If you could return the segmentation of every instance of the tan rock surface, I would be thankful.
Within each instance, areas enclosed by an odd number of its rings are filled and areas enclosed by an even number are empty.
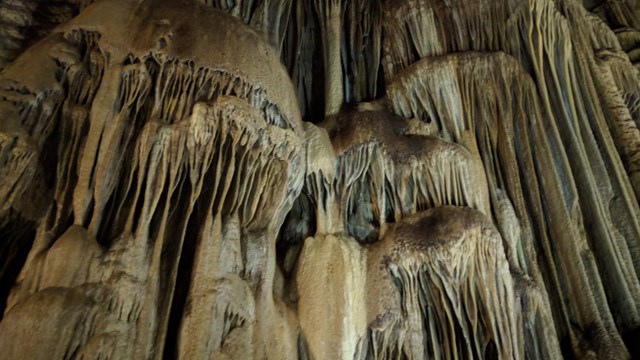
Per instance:
[[[0,359],[559,359],[624,359],[640,356],[640,133],[640,7],[632,0],[484,0],[234,0],[193,1],[189,0],[0,0]]]

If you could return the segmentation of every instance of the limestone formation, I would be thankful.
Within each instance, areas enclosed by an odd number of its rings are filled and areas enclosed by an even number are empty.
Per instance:
[[[640,357],[640,33],[640,4],[632,0],[206,0],[0,0],[0,358],[14,359],[626,359]]]

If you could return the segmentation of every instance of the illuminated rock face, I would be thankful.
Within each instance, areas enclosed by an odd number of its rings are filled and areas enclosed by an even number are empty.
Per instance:
[[[633,1],[513,0],[464,1],[460,0],[251,0],[195,2],[180,0],[29,1],[0,1],[0,289],[0,354],[8,359],[131,358],[326,359],[551,359],[562,358],[623,359],[640,355],[636,340],[640,333],[640,52],[640,6]]]

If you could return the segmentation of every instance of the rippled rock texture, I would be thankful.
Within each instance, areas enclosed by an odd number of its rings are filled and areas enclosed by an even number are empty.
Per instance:
[[[0,355],[8,359],[625,359],[640,356],[640,6],[635,0],[247,0],[194,2],[185,0],[0,0]]]

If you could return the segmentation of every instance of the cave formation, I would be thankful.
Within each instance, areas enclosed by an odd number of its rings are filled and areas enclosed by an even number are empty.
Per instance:
[[[0,0],[0,357],[10,359],[624,359],[640,357],[640,4],[635,0],[138,0]]]

